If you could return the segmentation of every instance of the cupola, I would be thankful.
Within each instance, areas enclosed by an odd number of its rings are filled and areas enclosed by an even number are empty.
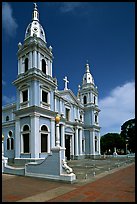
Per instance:
[[[37,36],[39,38],[40,38],[46,43],[45,33],[44,30],[39,21],[39,13],[37,8],[37,4],[35,3],[34,2],[34,7],[32,15],[32,21],[27,27],[25,34],[25,40],[30,37]]]
[[[86,70],[85,68],[85,73],[83,77],[83,81],[82,85],[90,84],[94,84],[94,80],[90,72],[89,66],[90,67],[88,63],[85,65]]]

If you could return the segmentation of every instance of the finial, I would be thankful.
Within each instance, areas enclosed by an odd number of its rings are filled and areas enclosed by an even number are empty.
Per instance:
[[[32,20],[35,21],[39,21],[39,13],[37,7],[38,7],[36,3],[33,3],[34,7],[32,15]]]
[[[36,3],[32,3],[34,4],[34,8],[37,9],[37,4]]]
[[[86,69],[86,73],[89,72],[89,64],[87,59],[87,64],[85,65]]]

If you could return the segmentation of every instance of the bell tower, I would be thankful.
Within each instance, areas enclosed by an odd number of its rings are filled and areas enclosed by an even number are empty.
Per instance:
[[[90,147],[87,153],[94,156],[100,154],[100,135],[99,118],[99,114],[100,110],[98,107],[98,94],[97,85],[96,87],[94,81],[93,77],[90,72],[90,68],[89,63],[86,63],[85,67],[85,71],[82,82],[82,86],[79,85],[78,95],[77,96],[79,100],[80,100],[84,107],[84,123],[86,131],[85,132],[86,137],[88,142],[90,141]]]
[[[52,90],[53,91],[56,89],[57,85],[56,79],[52,77],[52,63],[53,59],[52,48],[51,46],[47,47],[46,37],[45,32],[39,20],[39,13],[36,2],[35,4],[34,2],[34,6],[32,14],[32,19],[31,23],[27,26],[25,34],[24,43],[19,42],[18,45],[18,50],[17,54],[18,58],[18,74],[17,78],[13,83],[17,88],[17,110],[25,107],[36,106],[44,107],[48,109],[52,110],[54,105],[55,104],[51,105],[50,102],[52,100],[53,94]]]

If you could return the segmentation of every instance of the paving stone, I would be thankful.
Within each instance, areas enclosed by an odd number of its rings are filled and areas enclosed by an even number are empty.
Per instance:
[[[115,202],[135,202],[135,167],[134,160],[128,160],[126,165],[122,165],[122,159],[115,159],[111,159],[109,162],[107,161],[104,162],[99,160],[94,161],[99,170],[97,175],[95,177],[91,176],[91,177],[85,180],[84,178],[78,178],[76,183],[72,184],[54,181],[50,181],[45,179],[39,178],[32,178],[28,177],[16,176],[5,174],[2,175],[2,202],[22,202],[20,201],[27,202],[25,201],[31,202],[35,202],[37,199],[37,202],[71,202]],[[85,166],[89,164],[89,168],[87,167],[78,169],[74,167],[74,170],[78,172],[79,171],[84,175],[86,171],[91,169],[93,165],[92,160],[78,161],[69,161],[70,166],[81,165]],[[115,161],[121,162],[121,167],[117,168],[114,168],[110,171],[105,171],[110,163],[113,167]]]

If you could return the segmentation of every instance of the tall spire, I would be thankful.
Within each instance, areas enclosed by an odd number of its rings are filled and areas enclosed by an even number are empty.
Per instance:
[[[32,16],[32,20],[40,21],[39,20],[39,13],[37,7],[38,7],[36,3],[32,3],[34,4],[34,8]]]
[[[29,38],[31,35],[31,37],[38,36],[36,37],[40,38],[46,43],[45,33],[43,28],[40,23],[39,18],[39,14],[38,7],[36,3],[33,3],[34,7],[33,8],[32,16],[32,20],[27,27],[25,34],[25,39]]]

